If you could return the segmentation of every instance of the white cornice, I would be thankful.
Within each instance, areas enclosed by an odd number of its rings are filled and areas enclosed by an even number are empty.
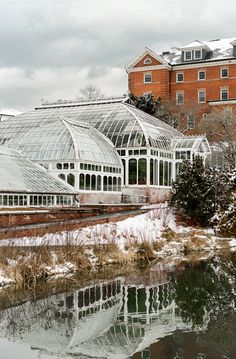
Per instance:
[[[236,104],[236,99],[234,100],[229,100],[231,99],[223,101],[222,100],[216,101],[210,101],[207,103],[211,106],[216,105],[225,105]]]
[[[236,64],[236,59],[224,59],[226,60],[207,62],[209,61],[206,61],[201,63],[183,64],[175,66],[172,67],[172,70],[183,70],[187,68],[187,69],[196,68],[201,68],[218,66],[225,65]]]
[[[146,66],[134,68],[126,69],[127,73],[136,72],[141,72],[145,71],[146,72],[154,70],[166,69],[171,70],[172,68],[173,67],[169,66],[168,67],[164,65],[155,65],[153,66]]]

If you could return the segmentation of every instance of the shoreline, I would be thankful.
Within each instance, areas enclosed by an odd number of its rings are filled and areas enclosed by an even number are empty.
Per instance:
[[[175,263],[191,262],[206,259],[220,251],[236,251],[236,239],[216,237],[213,230],[186,226],[172,212],[169,208],[158,208],[132,218],[128,218],[122,221],[95,225],[69,232],[60,232],[53,234],[47,234],[41,237],[27,238],[14,238],[0,241],[0,288],[11,285],[26,287],[35,286],[41,281],[45,281],[73,275],[89,275],[104,268],[119,266],[121,270],[128,267],[138,267],[143,264],[149,266],[156,262]]]

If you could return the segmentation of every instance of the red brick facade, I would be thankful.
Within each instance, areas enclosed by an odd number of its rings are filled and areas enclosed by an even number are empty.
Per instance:
[[[213,49],[213,44],[215,47],[225,45],[221,40],[215,40],[215,42],[202,43],[198,42],[193,43],[181,49],[176,53],[165,53],[158,55],[148,49],[125,68],[128,74],[129,90],[134,96],[142,96],[151,92],[155,100],[160,97],[163,103],[171,102],[177,112],[182,112],[184,108],[189,109],[189,113],[193,112],[197,120],[201,119],[203,115],[216,110],[220,111],[227,107],[232,109],[232,115],[236,115],[236,48],[235,41],[229,40],[229,49],[219,55],[220,49]],[[185,58],[186,51],[193,53],[193,58],[197,50],[194,50],[194,46],[201,51],[197,55],[202,54],[202,60],[193,61],[187,61]],[[204,59],[204,50],[207,54]],[[207,47],[210,43],[211,48]]]

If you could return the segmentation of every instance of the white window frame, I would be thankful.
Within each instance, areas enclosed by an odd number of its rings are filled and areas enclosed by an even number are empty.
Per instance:
[[[187,123],[188,129],[194,129],[196,124],[195,121],[195,115],[193,114],[191,114],[187,116]],[[191,117],[191,121],[190,123],[190,119]],[[191,122],[191,126],[190,124]]]
[[[223,101],[227,101],[229,98],[229,91],[228,87],[224,87],[220,89],[220,99]],[[227,98],[223,98],[223,92],[226,91],[227,91]]]
[[[203,81],[206,80],[206,70],[199,70],[198,73],[198,79],[199,81]],[[204,73],[204,78],[200,78],[200,73]]]
[[[177,72],[176,75],[176,83],[180,83],[184,82],[184,73],[182,72]],[[182,75],[183,79],[181,80],[179,80],[178,76],[179,78],[179,75]]]
[[[179,105],[185,104],[184,103],[184,91],[177,91],[176,94],[176,104]],[[182,95],[182,100],[183,98],[182,102],[179,102],[179,95]]]
[[[184,60],[187,61],[191,61],[192,59],[192,50],[187,50],[189,51],[185,51],[184,54]],[[190,58],[187,58],[187,53],[190,53],[191,54]]]
[[[227,108],[226,106],[223,110],[223,115],[224,119],[232,119],[233,112],[232,111],[232,107],[227,106]]]
[[[152,62],[151,58],[147,57],[146,59],[145,57],[144,64],[144,65],[148,65],[153,63]]]
[[[198,92],[198,103],[205,103],[206,101],[206,90],[204,89],[199,89]],[[204,100],[201,100],[200,95],[202,93],[204,93]]]
[[[194,58],[195,60],[199,60],[202,59],[202,49],[196,49],[198,50],[194,50]],[[196,52],[197,52],[200,51],[200,57],[196,57]]]
[[[146,73],[144,73],[144,78],[143,79],[145,84],[153,83],[152,82],[152,73],[150,72]],[[150,81],[146,81],[146,76],[150,76],[151,81],[150,79]]]
[[[222,79],[228,78],[229,76],[229,69],[226,67],[222,67],[220,70],[220,74]],[[227,76],[223,76],[223,71],[227,70],[225,71],[227,71]]]

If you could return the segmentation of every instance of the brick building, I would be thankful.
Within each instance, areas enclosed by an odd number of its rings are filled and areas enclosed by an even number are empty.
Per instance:
[[[197,40],[182,47],[176,48],[171,52],[166,51],[159,55],[148,48],[125,67],[128,74],[129,90],[134,96],[141,96],[151,93],[155,99],[160,98],[162,103],[171,104],[174,112],[185,114],[186,127],[194,132],[197,124],[201,118],[206,118],[211,111],[221,111],[231,116],[236,115],[236,38],[229,39],[220,39],[208,41],[199,41]]]

